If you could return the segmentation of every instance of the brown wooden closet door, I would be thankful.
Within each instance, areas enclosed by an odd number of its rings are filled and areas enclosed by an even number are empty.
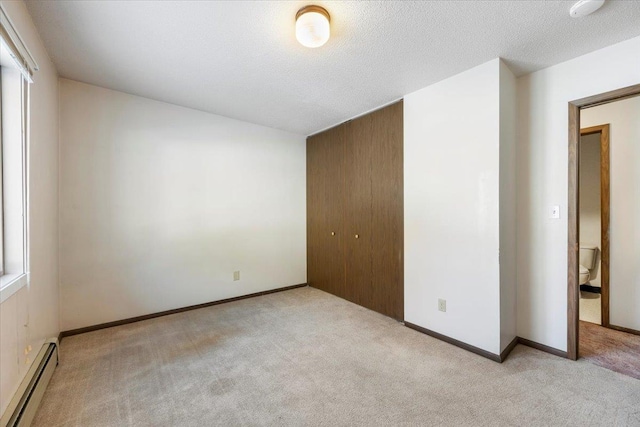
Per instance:
[[[347,123],[346,128],[345,155],[345,186],[346,190],[345,199],[345,211],[346,215],[345,226],[346,292],[344,298],[368,308],[372,308],[371,293],[372,253],[372,193],[371,158],[372,122],[370,114]]]
[[[373,247],[371,298],[371,309],[399,320],[404,320],[403,238],[403,103],[401,101],[372,113],[372,136],[371,140],[372,172],[372,231],[371,242]]]
[[[345,279],[344,245],[344,129],[338,127],[308,138],[307,145],[307,280],[309,285],[339,296],[344,295]]]

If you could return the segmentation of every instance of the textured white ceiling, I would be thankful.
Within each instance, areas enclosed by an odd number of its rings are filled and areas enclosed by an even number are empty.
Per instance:
[[[497,57],[502,57],[518,76],[573,58],[608,45],[640,35],[640,1],[608,1],[597,13],[582,19],[571,19],[568,12],[574,1],[216,1],[44,1],[28,0],[27,5],[45,44],[61,76],[71,79],[302,134],[311,134],[399,98],[411,92]],[[294,33],[294,17],[297,10],[308,4],[320,4],[330,12],[332,19],[332,37],[323,48],[309,49],[297,44]]]

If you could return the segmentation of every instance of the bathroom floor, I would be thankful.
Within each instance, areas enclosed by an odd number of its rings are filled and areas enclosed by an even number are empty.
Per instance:
[[[640,336],[607,328],[601,326],[601,297],[599,293],[580,291],[579,356],[591,363],[635,378],[640,379]]]
[[[636,378],[640,380],[640,336],[603,327],[599,325],[580,320],[579,340],[579,352],[580,358],[584,359],[596,365]]]
[[[579,310],[580,316],[579,316],[581,321],[590,322],[599,325],[601,324],[601,295],[598,293],[596,293],[581,291],[580,294]]]

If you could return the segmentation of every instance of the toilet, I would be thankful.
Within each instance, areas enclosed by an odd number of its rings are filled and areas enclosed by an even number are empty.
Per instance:
[[[597,273],[596,268],[597,257],[597,253],[599,248],[596,246],[582,246],[581,244],[579,251],[579,285],[587,284],[591,280],[595,278]]]

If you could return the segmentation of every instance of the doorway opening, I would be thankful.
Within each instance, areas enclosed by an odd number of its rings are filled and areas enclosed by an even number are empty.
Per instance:
[[[637,200],[638,176],[629,171],[637,170],[639,166],[629,163],[638,158],[640,131],[637,119],[640,115],[640,84],[599,95],[569,102],[568,275],[568,308],[567,355],[572,361],[582,357],[601,366],[640,378],[640,361],[636,358],[640,350],[640,307],[634,309],[640,293],[639,273],[634,261],[640,251],[640,244],[636,245],[635,230],[640,229],[640,223],[631,218],[640,217],[640,204]]]
[[[578,211],[579,225],[579,287],[580,291],[579,310],[579,320],[604,326],[609,326],[609,260],[610,238],[609,234],[610,224],[610,180],[609,123],[581,129],[578,150],[579,157],[578,168],[578,181],[579,203]]]

